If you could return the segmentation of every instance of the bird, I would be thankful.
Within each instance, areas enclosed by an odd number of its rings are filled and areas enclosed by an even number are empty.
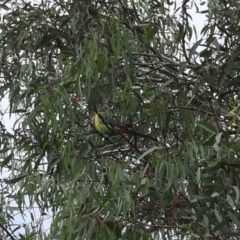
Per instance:
[[[93,120],[93,124],[95,128],[98,132],[108,136],[119,135],[126,136],[131,136],[143,138],[148,139],[155,141],[159,141],[157,139],[145,134],[140,133],[136,131],[132,128],[130,124],[126,124],[114,121],[107,117],[104,117],[100,114],[96,112],[94,112]]]

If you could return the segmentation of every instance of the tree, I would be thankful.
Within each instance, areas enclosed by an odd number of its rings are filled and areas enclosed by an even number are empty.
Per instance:
[[[190,7],[200,11],[194,1],[184,1],[179,7],[172,2],[160,0],[140,1],[54,1],[44,1],[35,5],[30,2],[14,3],[2,3],[1,7],[8,11],[1,19],[1,80],[0,95],[9,99],[9,112],[18,116],[12,133],[6,131],[5,126],[1,123],[1,168],[9,168],[12,178],[6,182],[18,190],[7,197],[16,200],[21,211],[28,196],[31,208],[36,203],[42,215],[53,212],[52,223],[45,239],[157,239],[184,239],[202,238],[209,239],[233,239],[240,235],[239,208],[239,167],[239,89],[240,52],[239,43],[239,5],[237,1],[199,2],[206,8],[201,13],[207,17],[199,39],[191,22]],[[91,119],[93,111],[105,112],[118,122],[128,123],[137,130],[158,139],[157,144],[149,139],[120,136],[107,137],[95,131]],[[22,239],[41,239],[40,230],[27,233]],[[194,33],[197,39],[193,42]]]

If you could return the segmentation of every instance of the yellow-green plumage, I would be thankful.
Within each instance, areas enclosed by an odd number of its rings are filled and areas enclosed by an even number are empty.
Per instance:
[[[103,122],[98,114],[95,113],[93,121],[94,123],[94,125],[98,132],[108,135],[113,135],[114,133],[114,128],[109,125],[108,123],[108,126],[106,122],[106,124],[104,123]]]

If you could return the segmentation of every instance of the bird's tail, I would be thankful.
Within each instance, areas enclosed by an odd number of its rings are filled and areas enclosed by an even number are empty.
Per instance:
[[[150,136],[151,135],[147,135],[134,131],[136,130],[131,129],[126,125],[119,127],[115,126],[114,129],[115,133],[119,134],[120,135],[124,135],[135,136],[143,138],[150,139],[154,141],[158,141],[157,139]]]
[[[132,134],[132,135],[137,136],[143,138],[150,139],[154,141],[159,141],[157,139],[149,135],[147,135],[137,132],[134,131]]]

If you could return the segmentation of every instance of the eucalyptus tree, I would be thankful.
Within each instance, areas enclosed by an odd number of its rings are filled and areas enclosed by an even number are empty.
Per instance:
[[[184,0],[181,4],[165,0],[133,1],[114,0],[110,1],[63,0],[43,1],[39,3],[25,2],[18,3],[7,1],[0,6],[6,11],[1,18],[0,49],[1,63],[0,96],[9,100],[9,114],[17,119],[10,133],[2,121],[1,128],[1,168],[8,169],[9,175],[5,183],[11,186],[12,192],[7,197],[17,202],[20,213],[24,214],[24,209],[37,206],[42,215],[52,214],[52,222],[47,232],[44,228],[31,229],[20,239],[191,239],[195,238],[214,239],[233,239],[240,234],[239,209],[239,99],[238,94],[240,89],[239,78],[239,23],[240,15],[237,1],[209,1],[209,3]],[[94,111],[105,113],[117,122],[123,122],[140,132],[150,135],[159,141],[121,135],[109,137],[96,131],[91,119]],[[193,19],[192,10],[207,18],[199,36]],[[18,234],[17,230],[9,226],[8,238]]]

